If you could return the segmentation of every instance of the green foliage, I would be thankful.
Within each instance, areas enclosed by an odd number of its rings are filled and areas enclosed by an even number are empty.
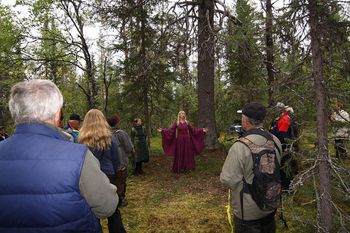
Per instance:
[[[236,4],[236,9],[237,17],[243,24],[234,26],[229,24],[229,28],[227,30],[228,35],[226,38],[227,43],[228,67],[227,73],[229,74],[231,87],[239,96],[237,102],[242,104],[253,100],[263,100],[267,93],[264,78],[265,73],[262,68],[263,66],[263,58],[259,49],[258,41],[260,37],[256,33],[259,29],[257,22],[257,15],[254,9],[249,4],[248,0],[239,0]]]
[[[0,47],[0,124],[6,125],[9,133],[12,128],[12,124],[10,115],[8,109],[8,98],[11,86],[15,83],[24,78],[24,68],[23,64],[21,60],[21,53],[20,49],[21,37],[20,35],[21,31],[19,27],[14,23],[11,12],[8,8],[0,4],[0,42],[1,40]]]
[[[74,1],[81,4],[81,23],[85,26],[97,19],[104,25],[101,31],[111,32],[108,39],[100,37],[97,52],[91,50],[93,41],[86,41],[90,54],[82,54],[81,42],[75,37],[72,23],[60,7],[69,1],[33,0],[25,3],[32,10],[29,18],[14,22],[15,15],[7,8],[0,5],[0,124],[8,125],[7,130],[11,130],[12,124],[8,110],[8,97],[11,85],[25,78],[44,78],[52,80],[58,85],[65,99],[64,111],[66,118],[72,113],[85,114],[89,107],[86,100],[90,92],[91,79],[95,80],[99,91],[97,95],[98,108],[108,115],[118,113],[122,120],[122,126],[128,133],[133,117],[138,116],[144,119],[148,115],[151,136],[156,134],[157,127],[169,127],[175,120],[179,110],[185,110],[189,121],[196,125],[198,118],[196,63],[196,25],[191,23],[191,16],[179,21],[176,10],[170,9],[172,2],[161,0],[144,1],[137,4],[133,1],[96,0],[90,4],[96,7],[95,11],[82,1]],[[123,210],[128,228],[131,232],[180,232],[178,225],[185,225],[183,232],[229,232],[225,214],[226,191],[217,186],[219,173],[224,159],[222,152],[205,153],[197,157],[198,169],[190,174],[173,175],[169,172],[172,158],[163,158],[159,137],[151,138],[154,163],[147,165],[153,175],[143,178],[130,177],[129,184],[131,205]],[[236,113],[246,102],[258,100],[266,104],[268,86],[266,81],[263,15],[251,6],[247,0],[237,0],[234,11],[241,25],[229,25],[220,31],[216,24],[212,32],[218,32],[217,36],[215,81],[216,125],[220,135],[220,141],[227,152],[237,135],[228,132],[228,127],[235,121],[239,122],[241,115]],[[308,169],[316,155],[315,103],[314,99],[311,57],[307,33],[308,14],[303,1],[292,1],[287,7],[275,12],[273,33],[275,62],[274,67],[276,79],[272,87],[275,101],[280,101],[294,108],[297,121],[302,124],[302,137],[299,143],[302,149],[296,156],[302,169]],[[332,112],[332,103],[343,102],[347,111],[350,94],[350,62],[349,19],[341,2],[332,1],[319,5],[320,27],[324,36],[320,39],[323,52],[323,73],[326,78],[327,96],[329,101],[328,112]],[[309,180],[291,197],[286,197],[286,215],[290,219],[291,232],[314,232],[317,206],[312,202],[319,184]],[[333,198],[345,213],[349,213],[349,200],[343,194],[341,182],[333,177]],[[91,57],[93,75],[87,75],[82,62],[84,55]],[[277,112],[270,107],[266,121],[266,127],[277,116]],[[349,182],[346,168],[341,174],[344,181]],[[334,151],[330,135],[329,148],[333,158]],[[335,215],[335,225],[339,228],[340,218]],[[77,85],[87,88],[85,94]],[[77,73],[77,67],[84,71]],[[349,164],[345,161],[344,165],[347,169]],[[180,217],[174,217],[176,211]],[[311,221],[304,220],[311,216]],[[284,231],[280,224],[279,231]]]

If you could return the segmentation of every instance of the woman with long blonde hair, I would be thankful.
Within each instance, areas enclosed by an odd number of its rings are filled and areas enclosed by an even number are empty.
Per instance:
[[[118,149],[115,138],[112,134],[111,129],[103,113],[99,110],[95,109],[91,109],[86,114],[81,128],[79,132],[79,144],[86,144],[93,153],[96,158],[100,161],[101,169],[107,176],[112,184],[116,185],[116,172],[119,165],[119,160]],[[117,206],[116,210],[112,216],[108,218],[108,227],[110,233],[121,233],[126,232],[123,225],[120,212]]]
[[[162,136],[162,144],[165,154],[169,155],[174,156],[174,160],[172,170],[174,173],[183,172],[194,170],[196,166],[195,161],[195,156],[199,154],[204,148],[204,137],[208,129],[204,128],[195,128],[187,121],[186,117],[186,113],[183,111],[179,111],[177,119],[171,127],[167,129],[163,128],[158,129]]]

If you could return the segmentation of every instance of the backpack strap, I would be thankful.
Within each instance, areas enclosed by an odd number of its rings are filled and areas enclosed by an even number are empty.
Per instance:
[[[250,145],[254,143],[246,137],[249,135],[253,135],[253,134],[262,136],[268,140],[273,142],[275,147],[275,149],[276,147],[280,156],[281,154],[281,152],[273,137],[270,133],[266,131],[261,128],[254,128],[252,129],[247,131],[235,142],[240,142],[247,146],[251,152],[252,153],[251,148],[250,150]],[[246,193],[251,193],[251,184],[248,184],[246,181],[244,175],[242,178],[242,189],[240,192],[240,202],[242,218],[242,221],[244,221],[244,217],[243,198],[243,194]]]
[[[340,116],[341,118],[345,120],[345,122],[348,122],[349,124],[350,121],[343,117],[339,111],[337,110],[336,109],[336,114]]]
[[[244,143],[246,140],[251,141],[247,139],[246,139],[245,137],[249,135],[256,134],[264,137],[268,140],[273,141],[274,144],[279,153],[280,156],[282,156],[282,152],[278,146],[271,133],[270,133],[266,131],[261,128],[254,128],[250,130],[249,130],[242,135],[238,140]],[[243,141],[241,139],[241,138],[245,138]],[[250,144],[247,144],[248,148],[249,147],[248,145]]]
[[[272,135],[268,132],[264,130],[261,128],[255,128],[251,129],[245,132],[242,136],[243,137],[247,137],[249,135],[255,134],[260,135],[264,137],[268,140],[274,141],[273,140],[273,139]]]

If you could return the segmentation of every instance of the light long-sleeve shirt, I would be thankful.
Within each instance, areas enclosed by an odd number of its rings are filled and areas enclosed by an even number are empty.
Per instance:
[[[99,162],[92,153],[88,150],[86,154],[85,159],[83,164],[80,178],[79,183],[79,187],[82,195],[85,199],[93,212],[98,218],[106,218],[112,215],[117,207],[119,200],[117,193],[117,189],[115,185],[111,184],[107,176],[101,171]]]

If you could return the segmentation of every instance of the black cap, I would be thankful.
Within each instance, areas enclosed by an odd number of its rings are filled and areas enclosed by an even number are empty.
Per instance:
[[[6,126],[0,125],[0,129],[4,129],[5,127]]]
[[[252,102],[250,103],[245,105],[242,110],[242,114],[243,114],[248,117],[252,119],[259,120],[259,121],[263,121],[266,115],[266,108],[261,104],[257,102]]]
[[[71,114],[69,118],[69,120],[76,120],[81,121],[81,119],[79,115],[77,114]]]

